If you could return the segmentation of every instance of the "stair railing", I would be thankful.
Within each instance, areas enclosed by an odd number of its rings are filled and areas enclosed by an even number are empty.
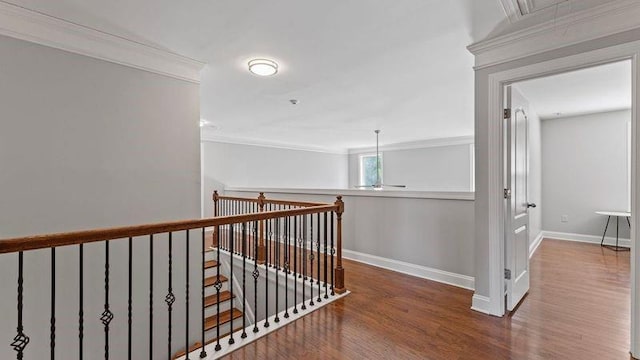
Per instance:
[[[199,341],[199,357],[206,358],[205,313],[203,309],[199,323],[201,339],[193,339],[193,320],[189,319],[190,307],[205,306],[205,288],[213,285],[220,301],[220,276],[210,285],[205,277],[205,256],[207,229],[214,228],[214,243],[218,256],[224,248],[221,237],[229,236],[227,243],[230,254],[240,255],[243,267],[254,266],[253,283],[257,290],[261,266],[267,285],[269,272],[284,273],[286,285],[294,286],[303,288],[302,311],[308,305],[313,306],[314,290],[317,290],[317,303],[330,295],[345,293],[344,270],[342,266],[342,243],[341,226],[344,204],[339,196],[334,204],[299,203],[291,204],[275,200],[258,199],[255,204],[261,211],[232,215],[220,202],[214,218],[190,220],[33,236],[0,240],[0,261],[7,260],[13,253],[17,258],[17,291],[16,334],[11,344],[17,359],[23,359],[29,345],[35,342],[43,347],[44,339],[31,339],[23,317],[28,316],[32,325],[35,317],[42,314],[32,309],[25,309],[25,297],[31,296],[43,298],[49,295],[50,304],[48,320],[50,358],[96,358],[95,350],[86,348],[85,327],[90,321],[92,326],[99,322],[103,328],[104,358],[109,360],[111,325],[114,317],[126,317],[126,330],[120,329],[127,334],[127,359],[138,358],[133,352],[142,345],[132,330],[135,321],[144,317],[148,322],[148,348],[143,350],[150,360],[158,350],[153,341],[160,336],[167,341],[166,354],[170,360],[178,347],[191,350],[194,341]],[[56,276],[56,248],[76,247],[78,313],[77,328],[78,345],[76,349],[56,349],[57,298],[56,287],[64,280]],[[50,289],[40,289],[29,283],[32,294],[25,292],[25,254],[38,250],[48,250],[50,258]],[[103,244],[104,287],[98,288],[84,278],[85,268],[96,265],[95,259],[86,259],[85,244]],[[109,247],[117,242],[126,242],[127,279],[110,278],[114,250]],[[163,290],[154,287],[155,261],[163,261],[154,256],[154,247],[166,249],[167,287]],[[86,301],[99,291],[104,297],[103,312],[97,316],[86,316]],[[177,301],[184,303],[184,321],[179,325],[184,333],[184,346],[175,343],[177,318],[172,317]],[[145,284],[135,284],[133,274],[138,262],[148,264],[149,281]],[[167,323],[167,329],[163,331],[153,324],[159,312],[158,299],[164,298]],[[148,298],[133,298],[133,288],[148,287]],[[114,282],[126,282],[127,294],[114,293]],[[126,313],[114,313],[111,304],[126,302]],[[200,266],[203,270],[196,282],[190,274],[190,266]],[[267,316],[261,326],[269,328],[269,294],[264,295]],[[148,254],[134,253],[134,244],[148,244]],[[201,290],[201,299],[192,301],[194,281]],[[250,262],[249,253],[260,260],[260,245],[264,250],[264,265],[257,261]],[[143,313],[133,314],[134,305],[144,303],[146,308]],[[193,264],[193,248],[202,253],[198,264]],[[184,270],[185,278],[179,279],[174,275],[177,265]],[[184,248],[183,259],[176,259],[177,244]],[[221,334],[217,333],[215,350],[220,349]],[[277,323],[282,306],[276,306],[275,318]],[[260,306],[256,289],[253,301],[256,307]],[[284,316],[288,317],[289,302],[287,298]],[[234,342],[232,322],[229,344]],[[252,332],[261,331],[256,321]],[[246,326],[243,325],[241,338],[246,336]],[[246,279],[243,272],[242,285],[246,286]],[[183,285],[183,289],[176,289],[176,283]],[[9,284],[2,284],[4,289],[9,289]],[[47,321],[38,317],[37,323]],[[321,269],[321,257],[325,263]],[[1,296],[9,296],[6,290]],[[299,304],[297,298],[291,304]],[[245,200],[243,205],[251,208]],[[280,299],[275,295],[276,305]],[[330,269],[330,280],[326,271]],[[305,295],[308,288],[310,296]]]
[[[264,192],[260,192],[256,198],[250,198],[220,195],[216,189],[212,197],[214,204],[213,210],[214,216],[219,216],[240,215],[249,213],[269,211],[297,209],[315,206],[325,205],[324,203],[269,199],[265,196]],[[265,242],[266,221],[261,221],[257,223],[258,229],[258,245],[256,253],[247,255],[252,259],[256,260],[260,265],[266,262],[273,261],[273,259],[267,259],[267,250]],[[228,227],[222,229],[223,235],[221,239],[224,248],[228,251],[229,245]],[[344,206],[340,196],[336,204],[340,203]],[[220,228],[215,228],[216,232]],[[253,233],[252,227],[250,232]]]

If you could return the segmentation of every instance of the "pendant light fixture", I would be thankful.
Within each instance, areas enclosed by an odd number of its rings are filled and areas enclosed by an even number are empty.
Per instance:
[[[376,138],[376,183],[371,185],[357,185],[356,188],[366,189],[369,188],[375,190],[382,190],[386,187],[402,188],[406,188],[406,185],[395,185],[383,184],[380,174],[381,174],[381,169],[379,147],[379,138],[380,130],[375,130]]]

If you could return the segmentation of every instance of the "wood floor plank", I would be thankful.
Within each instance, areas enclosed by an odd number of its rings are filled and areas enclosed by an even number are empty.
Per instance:
[[[351,294],[229,355],[225,359],[441,359],[445,360],[460,359],[530,359],[534,360],[562,359],[629,360],[630,273],[629,253],[616,253],[596,245],[553,240],[544,240],[531,261],[531,290],[516,312],[500,319],[470,310],[472,292],[462,289],[350,261],[345,261],[346,283]]]

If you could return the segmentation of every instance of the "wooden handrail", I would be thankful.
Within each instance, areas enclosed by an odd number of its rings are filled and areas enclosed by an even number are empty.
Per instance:
[[[263,202],[263,204],[288,205],[305,207],[326,205],[325,203],[309,202],[305,202],[286,200],[281,200],[269,199],[264,197],[264,193],[260,193],[262,196],[262,200],[259,198],[248,198],[232,196],[219,195],[216,189],[214,192],[213,198],[214,202],[221,200],[244,201],[242,202],[258,203]]]
[[[320,213],[339,210],[339,206],[326,204],[319,206],[312,206],[298,209],[271,211],[249,214],[169,222],[91,230],[13,238],[0,240],[0,254],[12,253],[17,252],[96,242],[155,234],[202,228],[272,219],[276,218]]]
[[[257,203],[258,201],[258,199],[247,198],[230,196],[218,195],[217,199],[218,198],[220,200],[228,200],[241,201]]]

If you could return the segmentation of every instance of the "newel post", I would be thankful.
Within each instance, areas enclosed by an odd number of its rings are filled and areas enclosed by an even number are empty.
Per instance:
[[[259,232],[258,246],[257,263],[260,264],[264,264],[266,260],[266,252],[264,239],[265,227],[265,221],[260,219]],[[260,192],[257,201],[258,199],[259,212],[264,212],[264,207],[266,198],[263,192]]]
[[[219,195],[217,190],[214,190],[213,197],[214,206],[213,209],[213,213],[214,217],[218,217],[219,201]],[[214,230],[212,237],[212,246],[217,248],[218,244],[217,242],[219,227],[215,225]]]
[[[337,200],[334,204],[337,208],[336,212],[337,222],[337,227],[336,231],[337,237],[337,264],[335,270],[335,286],[334,291],[339,294],[345,293],[346,289],[344,283],[344,269],[342,265],[342,247],[343,249],[342,240],[342,215],[344,211],[344,203],[342,200],[342,196],[337,196]]]

